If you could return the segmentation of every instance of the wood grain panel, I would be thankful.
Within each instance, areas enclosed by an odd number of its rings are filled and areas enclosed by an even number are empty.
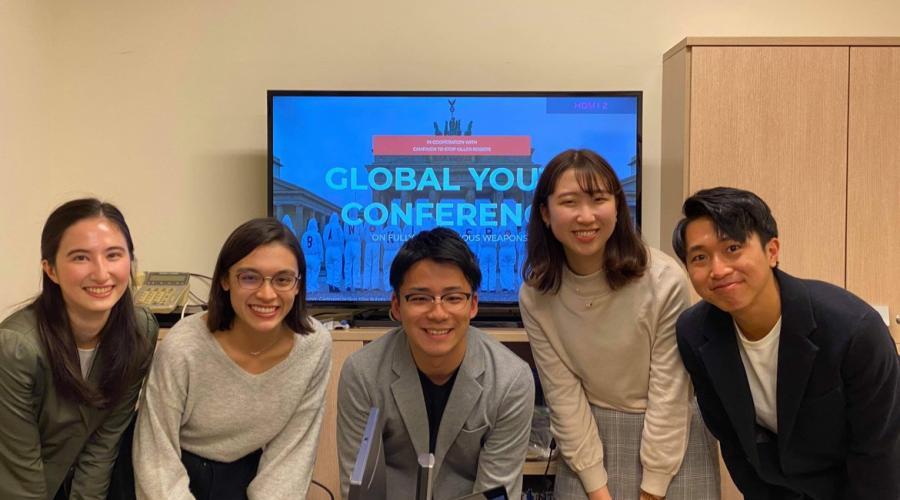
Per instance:
[[[798,276],[822,279],[844,287],[848,67],[849,47],[693,47],[691,56],[690,177],[690,193],[702,188],[725,185],[747,189],[758,194],[770,205],[778,222],[782,246],[781,268]]]
[[[661,147],[661,168],[660,233],[659,237],[660,249],[672,256],[677,258],[671,246],[672,232],[677,222],[680,218],[681,206],[688,190],[688,152],[690,104],[689,99],[690,75],[690,57],[686,50],[682,50],[664,61],[663,76]]]
[[[316,466],[313,475],[313,479],[324,485],[334,494],[335,498],[340,498],[340,489],[336,437],[336,420],[337,384],[343,363],[354,352],[363,347],[363,341],[335,341],[332,345],[332,364],[325,402],[325,412],[318,446]],[[317,485],[311,484],[307,496],[307,500],[329,500],[329,496]]]
[[[900,328],[895,319],[900,313],[900,204],[900,47],[868,47],[850,49],[850,94],[848,168],[847,255],[847,288],[871,304],[888,305],[892,334],[896,342],[900,342]]]
[[[900,46],[900,37],[687,37],[671,48],[664,55],[664,61],[679,51],[687,47],[704,46],[831,46]]]

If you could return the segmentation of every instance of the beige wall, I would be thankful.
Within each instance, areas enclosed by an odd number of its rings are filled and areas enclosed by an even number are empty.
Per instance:
[[[39,231],[44,218],[60,202],[89,193],[114,201],[123,209],[134,233],[141,269],[210,272],[218,249],[228,231],[247,218],[266,214],[266,89],[575,90],[635,89],[644,91],[644,222],[649,241],[656,246],[659,223],[661,58],[664,51],[686,36],[900,36],[900,4],[894,1],[758,1],[630,2],[505,0],[445,2],[236,1],[202,0],[179,2],[0,0],[0,236],[2,244],[0,318],[11,305],[38,291]]]

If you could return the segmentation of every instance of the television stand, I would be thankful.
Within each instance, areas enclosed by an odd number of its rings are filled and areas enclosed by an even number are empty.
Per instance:
[[[470,321],[471,325],[479,329],[491,328],[514,329],[523,327],[523,323],[516,307],[492,307],[480,308],[477,316]],[[393,328],[400,325],[399,321],[392,320],[389,315],[389,307],[380,307],[354,311],[348,319],[352,328],[378,327],[383,328]]]

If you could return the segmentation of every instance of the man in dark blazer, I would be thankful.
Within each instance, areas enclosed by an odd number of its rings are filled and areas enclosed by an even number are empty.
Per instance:
[[[342,367],[338,389],[337,435],[342,497],[347,498],[350,475],[371,406],[378,407],[384,416],[383,442],[386,465],[387,498],[415,499],[418,455],[433,453],[433,499],[451,499],[502,485],[513,499],[521,496],[522,473],[531,427],[535,388],[530,368],[522,359],[485,333],[468,325],[476,313],[481,272],[467,244],[453,230],[439,228],[419,233],[403,245],[391,264],[390,280],[393,291],[391,312],[401,325],[351,355]]]
[[[797,279],[777,269],[780,244],[775,221],[766,203],[751,192],[729,188],[714,188],[698,192],[683,203],[684,216],[674,231],[673,245],[702,301],[683,313],[677,322],[676,335],[681,356],[692,379],[705,423],[720,442],[723,458],[736,485],[748,499],[900,499],[900,362],[888,329],[876,311],[853,294],[825,282]]]

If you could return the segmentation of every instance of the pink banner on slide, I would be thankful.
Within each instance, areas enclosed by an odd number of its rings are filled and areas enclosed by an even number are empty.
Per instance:
[[[373,154],[379,156],[423,156],[427,155],[456,156],[530,156],[531,152],[530,136],[425,136],[403,135],[391,136],[382,135],[373,137]]]

